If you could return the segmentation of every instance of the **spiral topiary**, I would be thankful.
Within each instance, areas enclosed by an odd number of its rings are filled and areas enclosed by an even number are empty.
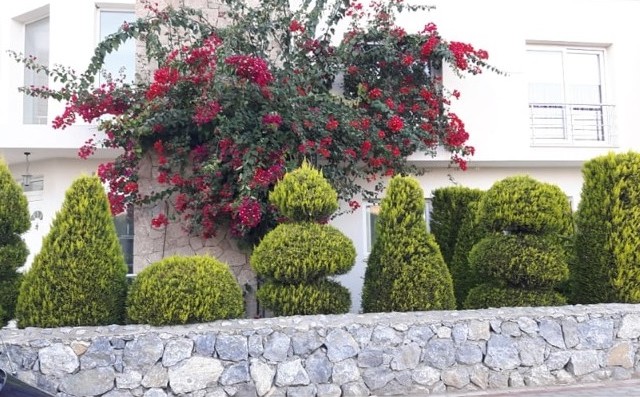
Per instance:
[[[566,298],[558,292],[551,290],[529,290],[520,288],[504,287],[498,286],[491,284],[480,284],[470,290],[467,300],[464,302],[464,306],[469,309],[510,307],[554,306],[564,305],[567,304]]]
[[[351,303],[351,299],[349,291],[337,282],[325,279],[312,283],[301,283],[293,284],[281,283],[271,280],[261,286],[257,294],[259,300],[266,306],[272,309],[273,313],[280,316],[299,315],[308,315],[322,313],[344,313],[350,310]]]
[[[168,325],[215,321],[221,319],[236,318],[242,316],[244,312],[242,291],[228,266],[213,258],[204,256],[172,256],[148,266],[139,273],[130,287],[127,302],[127,314],[129,321],[136,323],[145,323],[153,325]]]

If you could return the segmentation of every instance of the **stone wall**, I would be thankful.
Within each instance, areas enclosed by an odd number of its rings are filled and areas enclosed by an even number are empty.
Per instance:
[[[175,327],[117,326],[48,329],[0,330],[0,368],[16,371],[20,379],[62,396],[152,397],[182,395],[187,396],[346,396],[426,394],[461,390],[494,389],[532,385],[565,384],[634,377],[639,375],[640,306],[636,305],[609,304],[552,308],[514,308],[471,311],[428,312],[327,316],[304,316],[249,320],[237,320]]]

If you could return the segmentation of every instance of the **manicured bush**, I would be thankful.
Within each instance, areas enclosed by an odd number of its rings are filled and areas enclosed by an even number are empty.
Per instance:
[[[276,280],[282,283],[292,283],[316,280],[327,276],[347,273],[354,264],[356,252],[352,241],[336,228],[327,225],[305,222],[303,223],[280,224],[272,231],[268,233],[254,250],[251,259],[253,269],[262,276]]]
[[[315,169],[305,161],[300,168],[286,174],[282,180],[276,184],[273,191],[269,195],[269,201],[277,207],[280,213],[290,221],[297,222],[324,222],[338,209],[337,193],[324,177],[321,171]]]
[[[221,319],[236,318],[244,314],[244,303],[241,288],[227,265],[213,258],[204,256],[172,256],[150,265],[139,273],[130,287],[127,302],[127,315],[129,320],[135,323],[146,323],[154,325],[164,325],[209,322]]]
[[[348,289],[334,281],[324,279],[314,283],[286,284],[270,281],[262,285],[258,291],[257,297],[264,305],[272,310],[274,314],[279,316],[323,314],[328,313],[344,313],[349,311],[351,304],[351,298]]]
[[[16,270],[25,263],[28,254],[28,250],[25,243],[21,237],[30,227],[28,204],[20,186],[16,183],[8,167],[4,161],[0,160],[0,328],[10,319],[13,318],[21,276]]]
[[[82,176],[75,180],[66,193],[62,208],[55,216],[50,232],[45,236],[41,250],[36,256],[30,270],[26,273],[20,290],[16,312],[19,326],[54,327],[67,326],[119,324],[123,319],[127,269],[109,208],[108,200],[103,186],[97,177]]]
[[[367,262],[362,299],[363,312],[428,310],[451,309],[456,308],[451,277],[433,236],[427,232],[424,217],[425,202],[422,189],[414,178],[397,176],[390,181],[385,197],[381,200],[381,208],[376,227],[378,235]]]
[[[481,284],[469,290],[470,292],[464,304],[466,308],[471,309],[509,307],[553,306],[565,305],[567,302],[565,297],[559,293],[553,290],[531,290],[519,288],[500,287],[493,284]]]
[[[469,205],[479,200],[483,194],[482,190],[459,186],[453,186],[433,190],[432,207],[430,222],[430,229],[436,240],[439,246],[446,264],[451,266],[455,250],[455,246],[458,239],[458,235],[463,231],[462,224],[464,219],[470,211]],[[454,284],[458,281],[454,278]]]
[[[582,194],[576,217],[576,256],[572,270],[572,301],[579,303],[621,302],[636,303],[640,301],[640,154],[632,152],[617,154],[612,153],[592,159],[584,164]]]

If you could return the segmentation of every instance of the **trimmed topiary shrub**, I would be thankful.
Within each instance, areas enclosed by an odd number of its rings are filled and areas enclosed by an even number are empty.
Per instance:
[[[566,298],[558,292],[551,290],[544,290],[540,291],[523,289],[519,288],[503,287],[496,286],[492,284],[481,284],[471,289],[468,297],[464,304],[465,308],[472,309],[489,308],[512,307],[549,306],[567,305]]]
[[[28,250],[25,243],[21,237],[30,227],[28,204],[20,186],[16,183],[8,167],[4,161],[0,160],[0,327],[4,326],[8,320],[13,319],[21,276],[16,270],[25,263],[28,254]]]
[[[452,280],[434,237],[427,232],[424,216],[425,203],[421,187],[414,178],[397,176],[390,181],[385,197],[381,200],[381,208],[376,227],[378,235],[367,262],[362,299],[363,312],[434,310],[455,308]]]
[[[459,233],[463,232],[462,225],[464,219],[470,211],[469,205],[479,200],[483,194],[482,190],[459,186],[453,186],[433,190],[432,207],[430,222],[430,229],[436,240],[439,246],[446,264],[451,266]],[[457,281],[454,275],[454,286]]]
[[[583,167],[583,182],[581,198],[576,217],[575,259],[572,270],[572,300],[576,303],[592,303],[619,302],[636,303],[640,302],[640,215],[640,154],[632,152],[617,154],[612,153],[587,161]]]
[[[172,256],[148,266],[139,273],[130,287],[127,300],[127,315],[129,320],[135,323],[145,323],[153,325],[168,325],[207,322],[224,319],[241,317],[244,312],[244,303],[241,288],[227,265],[213,258],[204,256]]]
[[[127,269],[110,211],[106,193],[98,177],[83,176],[75,180],[66,193],[62,208],[56,215],[49,233],[45,236],[41,250],[36,256],[30,270],[26,273],[20,291],[16,312],[19,327],[51,327],[114,324],[123,321]]]
[[[319,171],[315,170],[305,162],[301,168],[287,174],[275,187],[269,199],[287,219],[293,223],[281,224],[266,235],[254,250],[251,259],[251,265],[257,275],[266,281],[258,290],[257,297],[261,304],[274,313],[280,315],[324,314],[343,313],[348,311],[351,303],[349,290],[335,282],[327,280],[326,277],[346,273],[354,266],[356,254],[352,241],[334,227],[313,222],[325,222],[338,207],[337,195]]]

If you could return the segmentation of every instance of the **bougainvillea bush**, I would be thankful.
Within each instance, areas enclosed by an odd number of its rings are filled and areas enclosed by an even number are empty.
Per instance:
[[[290,9],[288,0],[263,0],[255,9],[238,0],[225,0],[227,24],[219,28],[213,25],[197,10],[187,8],[161,9],[147,4],[148,15],[128,24],[99,44],[87,70],[82,75],[62,66],[44,67],[31,58],[13,54],[28,67],[48,73],[55,87],[23,87],[25,93],[64,101],[67,109],[52,122],[60,130],[79,121],[96,122],[106,139],[90,138],[80,150],[80,157],[90,156],[98,145],[121,149],[123,153],[97,170],[101,179],[109,185],[112,211],[119,214],[129,204],[146,204],[171,198],[177,217],[162,212],[152,221],[154,227],[162,227],[174,218],[184,218],[191,232],[206,237],[214,235],[221,225],[227,225],[236,237],[254,240],[273,227],[279,215],[267,199],[268,192],[285,172],[296,168],[306,159],[320,168],[351,209],[360,205],[353,197],[374,195],[382,176],[420,171],[406,162],[406,157],[415,152],[433,153],[442,146],[452,152],[452,161],[463,169],[474,148],[466,144],[469,137],[462,120],[450,110],[450,101],[461,94],[444,90],[438,71],[447,65],[460,76],[494,69],[486,63],[487,52],[465,43],[444,40],[431,22],[418,32],[408,32],[396,25],[396,15],[402,11],[415,12],[429,7],[404,5],[402,0],[372,2],[371,6],[343,0],[305,1],[299,9]],[[127,84],[123,78],[114,78],[99,86],[95,85],[106,55],[131,38],[145,44],[141,62],[151,69],[149,76],[139,76],[135,84]],[[160,187],[149,196],[139,193],[137,169],[144,156],[152,153],[159,167],[157,181]],[[370,191],[363,188],[362,181],[376,181]],[[337,26],[348,26],[343,36]]]

